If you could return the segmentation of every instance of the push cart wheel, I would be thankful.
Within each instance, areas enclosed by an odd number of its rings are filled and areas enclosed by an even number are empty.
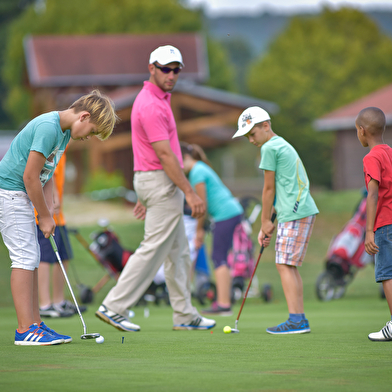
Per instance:
[[[272,286],[269,284],[264,284],[261,291],[261,296],[265,302],[271,302],[273,297],[273,293]]]
[[[201,305],[205,305],[207,301],[212,302],[216,300],[216,288],[215,284],[209,281],[207,281],[200,286],[196,294],[196,297]]]
[[[320,274],[317,280],[316,285],[316,294],[319,300],[325,301],[329,301],[333,299],[339,299],[344,295],[345,291],[345,285],[339,285],[336,281],[333,275],[329,271],[325,271]]]
[[[244,281],[243,277],[238,276],[233,278],[231,292],[231,303],[234,304],[241,299],[242,299],[243,295],[244,285]]]
[[[79,284],[80,298],[81,302],[84,304],[88,304],[93,302],[94,294],[92,290],[88,287],[82,284],[80,286]]]

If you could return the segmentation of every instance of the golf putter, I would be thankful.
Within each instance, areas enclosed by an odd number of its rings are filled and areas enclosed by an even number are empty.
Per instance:
[[[253,278],[257,269],[261,256],[264,250],[264,245],[262,245],[259,253],[257,261],[247,287],[247,289],[243,298],[242,302],[237,318],[235,322],[235,328],[231,328],[231,333],[239,333],[238,326],[238,322],[245,302],[248,294],[248,292],[251,286]],[[273,213],[271,219],[272,222],[274,222],[276,217],[276,213]]]
[[[95,339],[101,336],[99,333],[93,333],[87,334],[86,324],[85,323],[83,317],[81,313],[76,299],[71,286],[65,270],[56,245],[53,235],[50,235],[49,239],[51,243],[52,248],[55,253],[60,266],[69,289],[71,294],[78,313],[83,326],[83,335],[81,335],[81,339]]]

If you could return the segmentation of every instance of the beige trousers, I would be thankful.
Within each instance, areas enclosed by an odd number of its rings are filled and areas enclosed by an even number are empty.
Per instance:
[[[188,323],[200,315],[191,303],[190,281],[191,261],[183,220],[183,211],[184,197],[183,193],[169,178],[163,170],[161,171],[135,172],[134,181],[134,187],[140,201],[147,209],[145,223],[144,239],[134,254],[130,257],[121,274],[116,284],[104,299],[103,303],[108,309],[127,317],[127,310],[136,304],[150,285],[163,262],[164,264],[165,278],[171,305],[173,309],[173,324]]]

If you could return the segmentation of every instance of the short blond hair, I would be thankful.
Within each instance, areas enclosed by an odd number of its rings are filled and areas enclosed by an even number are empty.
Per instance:
[[[98,130],[96,137],[102,141],[107,139],[111,134],[115,125],[119,121],[119,117],[116,115],[113,101],[108,97],[104,95],[97,89],[90,93],[81,97],[72,104],[68,109],[73,109],[77,113],[84,111],[90,112],[90,121],[97,126]]]

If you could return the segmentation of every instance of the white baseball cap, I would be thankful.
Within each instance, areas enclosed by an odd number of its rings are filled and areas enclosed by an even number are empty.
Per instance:
[[[177,62],[181,64],[184,68],[184,66],[181,53],[178,49],[173,46],[169,45],[165,45],[167,46],[161,46],[154,50],[150,55],[149,64],[153,64],[153,63],[157,62],[162,65],[165,65],[173,62]]]
[[[261,122],[265,121],[270,120],[269,114],[263,109],[257,106],[253,106],[246,109],[240,116],[238,120],[238,129],[232,138],[243,136],[250,132],[254,125]]]

